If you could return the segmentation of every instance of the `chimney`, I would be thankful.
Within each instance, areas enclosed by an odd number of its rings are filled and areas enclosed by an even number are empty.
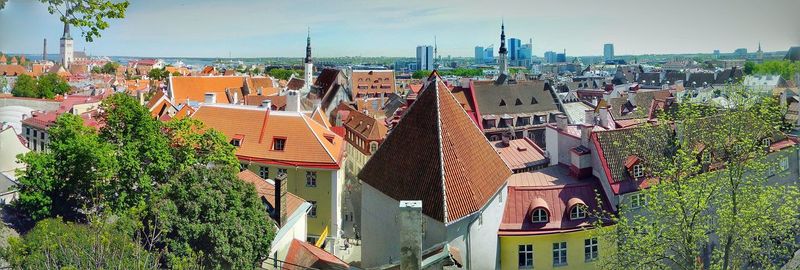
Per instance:
[[[144,105],[145,103],[145,101],[144,92],[140,91],[137,91],[137,97],[139,101],[140,105]]]
[[[275,204],[273,212],[273,219],[277,220],[277,224],[279,227],[282,226],[287,216],[287,212],[284,206],[286,203],[287,186],[286,173],[281,173],[274,179],[275,185],[275,199],[274,197]]]
[[[581,145],[588,148],[589,146],[589,139],[591,135],[593,128],[593,126],[588,124],[585,124],[581,125]]]
[[[595,115],[594,110],[590,110],[592,109],[588,110],[585,110],[585,114],[584,123],[590,125],[595,125]]]
[[[42,61],[43,63],[46,62],[47,58],[47,39],[45,38],[43,42],[43,54]]]
[[[509,133],[503,133],[501,136],[502,141],[502,145],[503,147],[507,147],[510,146],[511,134]]]
[[[288,90],[286,96],[287,96],[287,100],[286,111],[293,111],[295,112],[300,111],[300,93],[296,90]]]
[[[599,123],[596,123],[603,127],[608,128],[612,127],[611,121],[611,117],[609,109],[609,107],[601,107],[599,111]]]
[[[556,115],[556,121],[558,130],[566,130],[567,124],[567,116],[566,116],[562,113],[558,113],[560,114]]]
[[[209,93],[205,93],[205,98],[204,102],[207,104],[212,104],[216,103],[216,93],[207,92]]]
[[[421,270],[422,262],[422,201],[400,201],[399,207],[400,211],[399,216],[400,230],[399,234],[400,238],[400,270]]]
[[[262,107],[266,108],[266,110],[271,110],[272,102],[271,100],[267,99],[263,100],[262,99],[261,106]]]

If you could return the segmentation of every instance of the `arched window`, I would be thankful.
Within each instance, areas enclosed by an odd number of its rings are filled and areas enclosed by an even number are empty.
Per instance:
[[[573,206],[570,210],[570,219],[574,220],[578,219],[582,219],[586,217],[587,207],[585,204],[580,203]]]
[[[545,223],[549,220],[547,211],[543,208],[535,208],[531,213],[531,222],[534,223]]]
[[[765,147],[769,147],[771,144],[771,139],[769,138],[766,138],[762,139],[762,145]]]

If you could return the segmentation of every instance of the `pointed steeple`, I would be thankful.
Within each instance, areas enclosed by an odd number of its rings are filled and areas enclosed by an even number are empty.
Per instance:
[[[505,45],[506,41],[504,30],[504,22],[501,22],[501,43],[499,51],[500,54],[507,54],[507,50]]]
[[[761,44],[759,41],[758,46],[758,50],[756,51],[761,52],[762,51]]]
[[[70,33],[69,23],[65,22],[64,23],[64,27],[62,37],[61,39],[66,40],[72,40]]]
[[[305,63],[312,63],[311,48],[310,30],[310,26],[308,29],[307,42],[306,52]]]

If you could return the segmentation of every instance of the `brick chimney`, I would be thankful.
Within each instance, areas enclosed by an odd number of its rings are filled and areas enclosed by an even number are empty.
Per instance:
[[[285,173],[281,173],[274,179],[275,185],[275,205],[273,213],[273,219],[277,220],[278,227],[283,225],[287,218],[287,211],[284,206],[286,205],[287,183],[286,177],[287,177]]]
[[[400,230],[399,234],[400,240],[400,270],[417,270],[421,269],[423,259],[422,258],[422,201],[416,201],[400,201],[399,205],[400,211],[399,216]]]

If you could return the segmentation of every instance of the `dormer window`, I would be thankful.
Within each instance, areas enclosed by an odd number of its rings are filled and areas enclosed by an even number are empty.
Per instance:
[[[632,173],[635,178],[639,178],[644,176],[644,166],[641,164],[635,164],[632,169]]]
[[[538,102],[536,98],[534,97],[532,97],[531,101],[531,105],[537,104]]]
[[[769,138],[766,138],[762,139],[762,145],[765,147],[769,147],[771,144],[771,139]]]
[[[506,106],[506,102],[505,101],[501,99],[499,106]]]
[[[521,105],[522,105],[522,103],[520,99],[516,99],[515,104],[516,106]]]
[[[237,147],[241,146],[241,140],[239,139],[232,139],[230,142],[233,146]]]
[[[285,146],[286,142],[286,138],[273,138],[272,150],[279,151],[284,151]]]
[[[378,142],[372,141],[374,142],[370,142],[370,153],[374,154],[377,151],[378,147]]]
[[[585,218],[588,207],[584,204],[583,203],[579,203],[575,205],[570,209],[570,219],[574,220],[581,219]]]
[[[549,219],[548,216],[547,211],[543,208],[535,208],[531,213],[531,222],[534,223],[547,223]]]

